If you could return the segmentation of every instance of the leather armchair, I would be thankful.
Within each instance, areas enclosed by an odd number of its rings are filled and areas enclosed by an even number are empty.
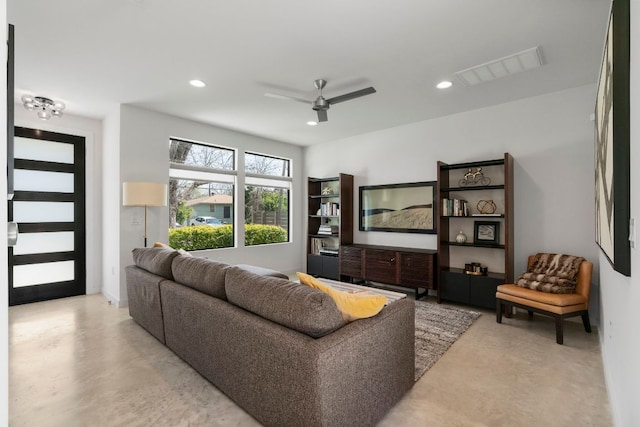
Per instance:
[[[563,319],[580,315],[586,332],[591,333],[591,329],[588,311],[593,263],[584,260],[579,267],[575,293],[567,294],[554,294],[521,287],[514,284],[504,284],[497,287],[496,298],[496,323],[502,323],[502,316],[505,309],[512,306],[526,309],[531,320],[534,312],[555,318],[556,332],[556,340],[558,344],[563,344]],[[528,261],[529,267],[533,262],[535,256],[529,256]]]

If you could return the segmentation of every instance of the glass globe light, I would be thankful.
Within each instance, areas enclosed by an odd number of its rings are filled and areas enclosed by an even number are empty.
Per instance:
[[[43,120],[47,120],[51,118],[51,113],[47,110],[44,107],[42,110],[38,111],[38,113],[37,114],[39,118]]]

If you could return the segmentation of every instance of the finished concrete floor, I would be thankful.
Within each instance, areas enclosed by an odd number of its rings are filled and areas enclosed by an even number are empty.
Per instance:
[[[113,307],[100,295],[89,295],[13,307],[9,311],[9,421],[12,426],[253,426],[258,423],[131,319],[127,309]],[[612,426],[597,330],[590,334],[585,333],[580,322],[566,322],[564,346],[555,344],[555,329],[552,320],[536,315],[531,323],[524,312],[497,325],[493,311],[481,310],[483,314],[387,415],[378,425],[392,426]]]

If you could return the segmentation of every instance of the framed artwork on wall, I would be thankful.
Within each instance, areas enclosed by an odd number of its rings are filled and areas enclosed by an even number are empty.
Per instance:
[[[599,246],[615,270],[627,276],[631,275],[631,254],[629,238],[630,200],[630,141],[629,126],[630,122],[629,91],[629,0],[614,0],[612,6],[599,78],[595,110],[595,181],[596,241]]]
[[[436,224],[434,213],[438,212],[435,205],[435,181],[424,182],[367,186],[360,186],[359,191],[359,231],[382,231],[412,233],[436,234]]]

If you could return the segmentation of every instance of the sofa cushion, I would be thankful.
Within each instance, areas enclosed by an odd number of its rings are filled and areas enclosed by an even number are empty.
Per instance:
[[[154,247],[158,248],[173,249],[172,247],[164,243],[160,242],[155,242],[153,246]],[[191,253],[181,248],[177,248],[179,249],[175,249],[180,255],[188,256],[192,256]]]
[[[237,264],[236,266],[243,269],[262,276],[279,277],[279,278],[288,279],[287,275],[278,271],[261,267],[259,267],[247,264]]]
[[[235,266],[229,268],[226,274],[225,287],[227,298],[231,303],[271,321],[316,338],[326,335],[343,326],[345,323],[333,300],[327,294],[309,287],[280,278],[259,275]]]
[[[359,295],[337,290],[313,277],[304,273],[298,272],[297,275],[301,283],[328,294],[335,302],[345,321],[353,321],[359,319],[372,317],[380,312],[387,302],[387,298],[380,295]]]
[[[162,248],[136,248],[132,250],[133,260],[135,265],[149,272],[171,280],[173,280],[172,267],[173,259],[179,254],[176,251]]]
[[[185,256],[178,256],[173,260],[172,269],[174,280],[179,283],[214,297],[226,300],[225,285],[225,276],[229,265],[224,263],[214,261],[204,258]]]

